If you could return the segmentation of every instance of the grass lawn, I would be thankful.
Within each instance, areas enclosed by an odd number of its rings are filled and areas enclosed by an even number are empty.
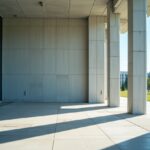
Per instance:
[[[128,91],[124,90],[126,91],[120,91],[120,96],[123,97],[127,97],[128,95]]]
[[[150,101],[150,92],[148,92],[147,95],[147,100]]]
[[[120,96],[123,97],[127,97],[128,95],[128,91],[120,91]],[[147,100],[150,101],[150,92],[147,92]]]

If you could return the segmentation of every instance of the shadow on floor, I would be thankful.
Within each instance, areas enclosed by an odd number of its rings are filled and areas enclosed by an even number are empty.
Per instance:
[[[148,133],[128,140],[121,142],[117,144],[103,149],[104,150],[150,150],[150,133]],[[118,149],[116,148],[117,146],[118,148]]]
[[[63,104],[64,107],[66,106],[66,107],[71,105],[72,106],[76,106],[81,105],[81,108],[63,108],[62,110],[61,105],[62,104],[56,103],[57,104],[49,103],[11,103],[13,104],[2,106],[4,107],[0,107],[0,120],[4,120],[17,119],[21,118],[36,117],[54,115],[58,113],[58,110],[61,110],[61,114],[70,113],[82,112],[89,111],[99,110],[106,109],[110,109],[110,107],[106,106],[97,106],[90,104],[86,103],[78,104]],[[87,107],[82,107],[82,105],[86,106]]]
[[[88,118],[80,120],[76,120],[65,122],[63,122],[55,124],[48,124],[39,126],[31,127],[24,128],[11,130],[3,131],[0,132],[0,143],[5,143],[20,140],[29,138],[39,136],[46,135],[50,134],[57,133],[74,129],[76,129],[90,126],[104,123],[111,122],[119,120],[126,118],[134,117],[132,116],[134,115],[129,115],[122,113],[124,114],[112,115],[102,116],[100,117]]]

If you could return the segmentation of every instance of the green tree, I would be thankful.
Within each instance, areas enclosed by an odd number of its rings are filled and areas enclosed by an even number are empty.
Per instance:
[[[125,80],[124,84],[126,91],[128,88],[128,78],[127,74]]]
[[[150,91],[150,78],[147,78],[147,90]]]
[[[123,82],[121,86],[121,91],[125,91],[125,87]]]

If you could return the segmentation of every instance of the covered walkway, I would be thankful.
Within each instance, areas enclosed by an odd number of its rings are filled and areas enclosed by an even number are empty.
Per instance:
[[[106,104],[95,104],[77,103],[73,104],[59,103],[12,103],[6,104],[0,107],[0,150],[15,150],[19,149],[24,150],[86,150],[142,150],[150,150],[150,112],[146,115],[131,115],[126,113],[126,100],[122,99],[121,102],[121,107],[108,108]],[[149,111],[150,109],[150,104],[148,103]]]

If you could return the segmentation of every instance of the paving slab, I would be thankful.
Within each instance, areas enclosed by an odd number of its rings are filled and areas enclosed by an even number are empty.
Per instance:
[[[76,104],[66,103],[11,103],[0,106],[0,150],[42,150],[40,149],[49,150],[64,150],[68,149],[75,150],[138,150],[150,150],[150,115],[149,111],[146,115],[135,115],[127,114],[127,100],[122,98],[120,107],[107,107],[107,103],[103,104],[94,104],[80,103]],[[149,102],[148,107],[150,108]]]

